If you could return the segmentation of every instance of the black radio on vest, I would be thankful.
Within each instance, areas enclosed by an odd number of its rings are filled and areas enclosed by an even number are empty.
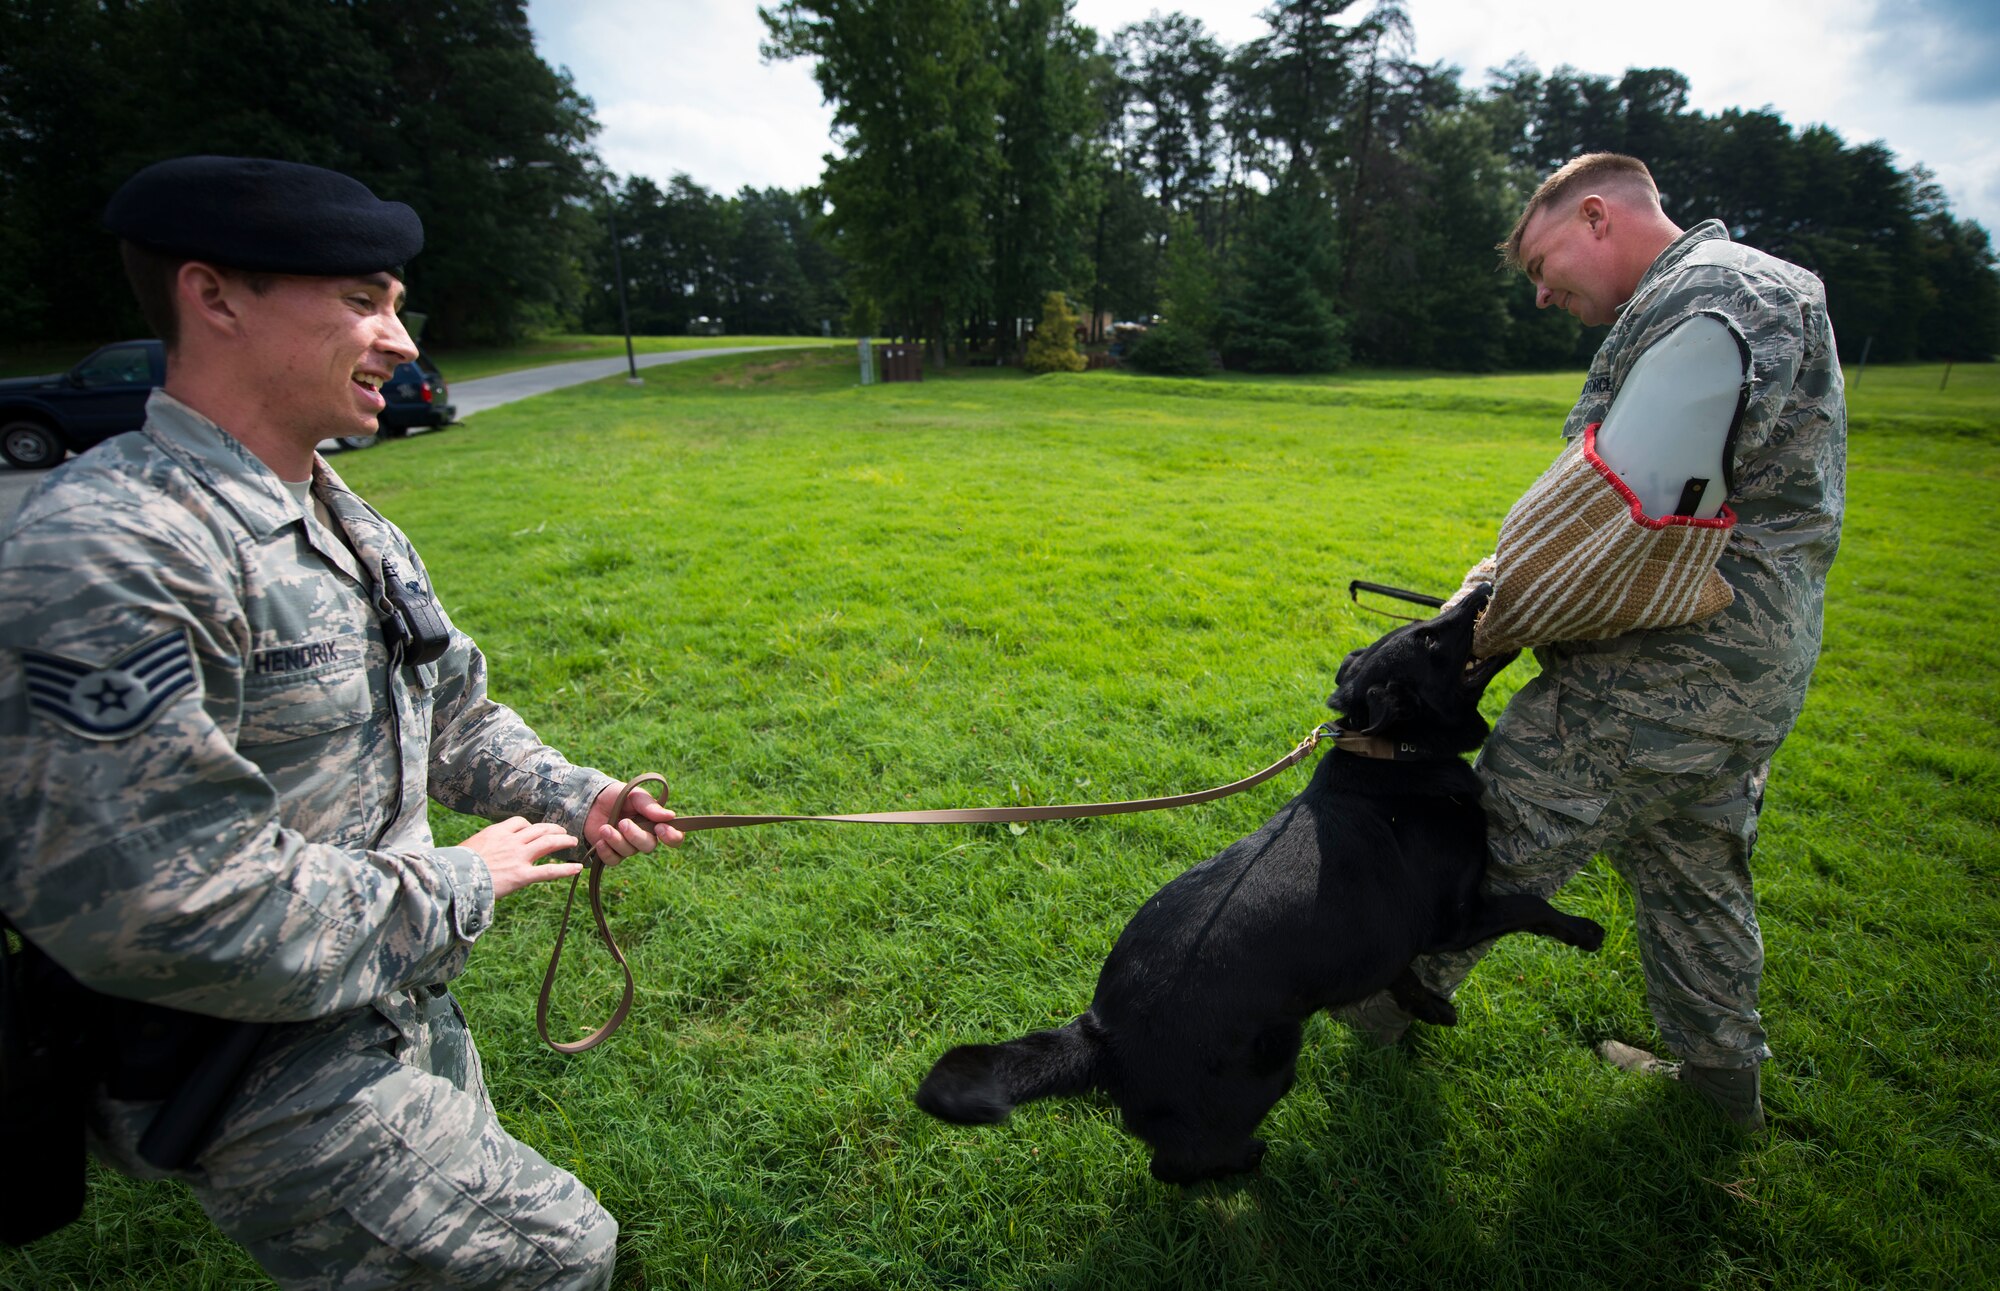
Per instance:
[[[382,559],[381,595],[384,632],[392,651],[400,647],[402,662],[414,665],[431,663],[442,657],[450,643],[449,629],[435,600],[420,579],[403,577],[393,559],[385,555]]]

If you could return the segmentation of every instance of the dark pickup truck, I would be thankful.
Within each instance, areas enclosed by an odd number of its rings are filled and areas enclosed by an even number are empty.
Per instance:
[[[0,456],[19,469],[51,468],[71,452],[80,453],[113,436],[141,427],[150,390],[164,383],[164,347],[158,339],[122,341],[101,347],[65,373],[0,380]],[[437,368],[421,354],[415,362],[400,364],[382,390],[388,404],[378,418],[382,436],[399,437],[414,425],[445,426],[456,413],[448,401],[448,388]],[[358,448],[373,442],[373,435],[339,439],[343,447]]]

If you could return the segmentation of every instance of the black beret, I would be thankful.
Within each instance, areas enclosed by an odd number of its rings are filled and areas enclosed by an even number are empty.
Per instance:
[[[400,268],[423,247],[421,218],[406,204],[379,200],[363,183],[332,170],[277,160],[195,155],[159,162],[142,169],[119,188],[104,211],[104,226],[119,237],[156,251],[248,271],[323,276],[370,274]]]

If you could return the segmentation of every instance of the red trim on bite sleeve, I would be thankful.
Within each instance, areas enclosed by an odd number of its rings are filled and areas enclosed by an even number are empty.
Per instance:
[[[1602,422],[1595,422],[1585,426],[1583,452],[1585,459],[1616,491],[1629,506],[1634,521],[1648,528],[1664,529],[1675,525],[1726,530],[1734,527],[1737,517],[1731,508],[1725,503],[1717,516],[1712,518],[1685,516],[1650,517],[1645,514],[1641,502],[1625,482],[1596,452],[1596,433]]]

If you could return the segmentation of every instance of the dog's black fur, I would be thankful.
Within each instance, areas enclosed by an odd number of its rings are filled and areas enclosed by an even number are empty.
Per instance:
[[[1321,757],[1309,785],[1261,829],[1166,884],[1130,921],[1102,967],[1092,1005],[1075,1022],[999,1045],[958,1045],[939,1059],[915,1095],[920,1108],[962,1125],[999,1122],[1020,1102],[1102,1089],[1121,1107],[1126,1127],[1154,1148],[1150,1171],[1162,1181],[1182,1183],[1254,1169],[1265,1151],[1255,1129],[1293,1082],[1303,1023],[1315,1010],[1356,1002],[1387,986],[1412,1015],[1445,1026],[1457,1020],[1451,1004],[1420,986],[1409,967],[1418,954],[1462,949],[1506,933],[1528,930],[1594,952],[1605,935],[1597,923],[1561,913],[1536,896],[1482,896],[1486,843],[1479,784],[1461,754],[1477,749],[1490,729],[1476,711],[1480,695],[1513,654],[1470,665],[1474,620],[1486,601],[1480,593],[1433,619],[1401,628],[1346,657],[1329,701],[1349,730],[1393,739],[1407,754],[1393,761],[1335,749]]]

